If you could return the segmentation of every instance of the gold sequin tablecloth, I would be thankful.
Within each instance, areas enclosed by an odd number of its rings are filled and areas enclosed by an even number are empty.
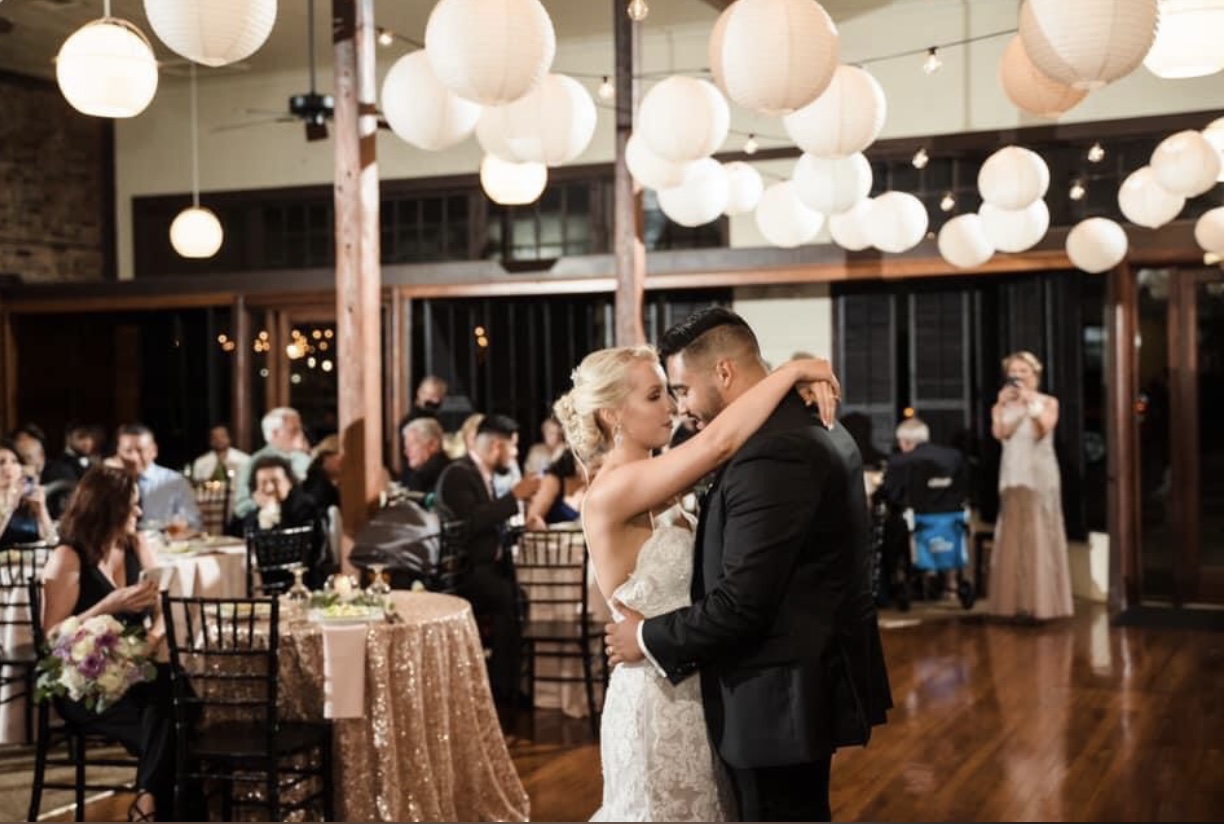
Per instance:
[[[402,622],[371,624],[366,635],[364,717],[334,720],[336,813],[340,821],[528,821],[529,801],[509,755],[493,702],[477,627],[468,602],[452,596],[422,592],[394,592],[392,597]],[[283,717],[314,720],[322,716],[324,700],[324,667],[322,633],[317,623],[283,624],[280,671]]]

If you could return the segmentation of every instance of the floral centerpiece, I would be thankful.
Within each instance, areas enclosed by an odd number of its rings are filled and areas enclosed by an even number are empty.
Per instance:
[[[313,613],[327,619],[339,619],[369,617],[384,617],[394,611],[394,605],[386,596],[361,590],[350,576],[342,574],[331,576],[325,590],[310,593],[308,607]]]
[[[49,637],[49,653],[38,662],[36,700],[43,701],[53,697],[65,696],[100,714],[113,705],[135,684],[156,679],[156,669],[143,627],[127,627],[110,615],[100,615],[83,620],[73,616],[59,624]]]

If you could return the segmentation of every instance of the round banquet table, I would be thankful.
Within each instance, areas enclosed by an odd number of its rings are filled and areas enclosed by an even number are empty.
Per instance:
[[[485,659],[473,613],[467,600],[437,593],[397,591],[391,594],[397,620],[363,625],[334,627],[302,620],[281,620],[280,697],[283,718],[301,720],[321,718],[333,688],[327,680],[356,677],[364,705],[358,717],[337,717],[334,721],[336,815],[343,821],[528,821],[529,801],[509,754],[488,684]],[[326,661],[324,632],[346,631],[343,641],[349,648],[364,641],[364,651],[348,649],[339,665],[336,635],[330,636],[332,662]]]

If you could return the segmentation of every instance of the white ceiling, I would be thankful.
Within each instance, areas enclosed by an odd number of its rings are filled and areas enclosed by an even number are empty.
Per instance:
[[[102,16],[103,0],[3,0],[0,4],[0,71],[53,79],[53,59],[63,41],[82,24]],[[306,40],[308,0],[279,0],[277,25],[267,43],[243,64],[223,69],[230,71],[272,71],[306,67],[308,63]],[[552,17],[559,38],[611,37],[612,17],[622,0],[542,0]],[[376,5],[377,24],[418,42],[422,41],[425,23],[436,0],[380,0]],[[713,22],[718,12],[707,0],[650,0],[650,13],[644,25],[653,28]],[[185,62],[158,42],[146,20],[143,0],[112,0],[112,15],[132,21],[148,35],[165,70],[172,74],[182,74]],[[330,66],[331,0],[316,0],[315,41],[318,65]],[[839,21],[889,4],[914,0],[824,0],[823,4],[833,18]],[[2,24],[6,18],[12,28]]]

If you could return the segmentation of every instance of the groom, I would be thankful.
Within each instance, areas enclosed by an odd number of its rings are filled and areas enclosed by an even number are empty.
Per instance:
[[[638,661],[645,655],[661,674],[676,684],[699,671],[708,729],[714,745],[731,773],[742,821],[828,821],[830,760],[836,747],[865,744],[892,704],[870,587],[869,516],[858,449],[843,427],[826,430],[796,395],[783,402],[764,425],[718,474],[703,504],[697,534],[692,589],[693,605],[643,622],[638,615],[606,629],[612,663]],[[767,374],[755,335],[743,319],[727,309],[715,308],[698,312],[664,334],[659,348],[680,413],[706,423]]]

